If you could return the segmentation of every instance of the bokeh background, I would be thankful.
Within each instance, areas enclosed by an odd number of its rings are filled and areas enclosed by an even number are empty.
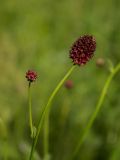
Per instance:
[[[115,66],[120,60],[120,0],[23,0],[0,0],[0,84],[0,160],[27,160],[30,150],[31,144],[29,127],[28,122],[28,113],[27,90],[28,84],[25,78],[25,74],[28,69],[33,69],[37,71],[39,76],[38,81],[32,85],[32,99],[34,124],[37,125],[40,113],[49,96],[59,81],[65,74],[72,64],[69,58],[69,50],[71,45],[80,35],[87,34],[91,34],[96,37],[97,45],[97,49],[94,57],[85,67],[77,67],[74,72],[70,77],[74,85],[72,89],[68,90],[63,86],[57,95],[53,103],[50,118],[50,154],[52,160],[65,160],[71,156],[75,147],[80,139],[80,136],[95,108],[98,99],[104,84],[109,74],[109,71],[106,64],[102,67],[96,67],[96,60],[100,57],[104,58],[105,64],[109,58]],[[120,72],[113,80],[103,105],[101,111],[87,137],[81,149],[78,154],[78,160],[120,160],[120,105],[120,87],[119,83],[120,79]],[[35,160],[38,160],[43,157],[43,134],[42,132],[36,150]],[[6,128],[5,130],[1,122],[4,121]],[[7,136],[7,140],[3,139]]]

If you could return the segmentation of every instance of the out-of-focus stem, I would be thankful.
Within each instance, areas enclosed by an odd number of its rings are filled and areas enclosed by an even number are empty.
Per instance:
[[[97,104],[95,108],[95,110],[92,115],[85,129],[83,130],[82,137],[80,137],[80,139],[71,158],[71,159],[75,159],[78,153],[80,148],[84,141],[87,135],[95,120],[101,108],[106,95],[111,82],[114,77],[118,72],[120,69],[120,62],[112,71],[108,77],[106,81],[100,96]]]
[[[28,91],[28,96],[29,110],[29,124],[31,133],[31,137],[33,137],[33,128],[32,115],[32,110],[31,97],[31,82],[29,82]]]
[[[73,65],[66,74],[63,78],[58,84],[54,90],[49,98],[47,103],[45,107],[43,109],[42,113],[41,113],[39,121],[37,130],[36,135],[33,142],[30,154],[29,160],[32,160],[34,150],[38,140],[39,133],[40,133],[44,118],[49,109],[50,109],[51,103],[57,93],[65,81],[70,75],[74,69],[75,67],[75,65]]]

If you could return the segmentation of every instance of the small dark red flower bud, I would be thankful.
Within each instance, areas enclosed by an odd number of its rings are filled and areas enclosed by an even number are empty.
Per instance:
[[[37,73],[36,72],[32,70],[28,70],[26,73],[26,77],[29,82],[31,82],[35,81],[37,77]]]
[[[78,65],[80,66],[86,64],[92,57],[93,56],[96,49],[96,42],[94,37],[90,35],[85,35],[83,36],[82,36],[75,42],[71,48],[70,53],[70,57],[73,61],[73,63]]]
[[[71,89],[73,86],[73,81],[71,80],[67,80],[64,85],[66,85],[64,86],[68,89]]]

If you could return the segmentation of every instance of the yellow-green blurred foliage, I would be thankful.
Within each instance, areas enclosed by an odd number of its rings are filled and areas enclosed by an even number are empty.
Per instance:
[[[93,112],[103,86],[106,79],[109,73],[105,66],[101,68],[96,67],[96,60],[98,57],[102,57],[106,60],[110,58],[115,65],[120,61],[120,0],[0,0],[0,116],[7,128],[8,136],[7,141],[3,139],[3,135],[0,131],[0,160],[6,157],[10,160],[26,160],[30,150],[31,142],[29,134],[28,115],[27,90],[28,83],[25,78],[25,72],[29,69],[33,69],[37,71],[39,76],[37,82],[32,85],[32,99],[34,124],[37,125],[41,109],[44,104],[46,104],[48,97],[56,85],[72,64],[69,58],[69,50],[72,43],[82,34],[91,34],[96,37],[97,45],[97,49],[94,57],[85,67],[77,67],[76,69],[70,78],[74,83],[74,87],[70,90],[68,90],[63,86],[53,103],[53,107],[51,111],[50,122],[50,152],[53,160],[65,160],[70,156],[78,141],[83,128],[85,127],[92,112]],[[120,84],[120,73],[118,74],[112,83],[102,109],[84,144],[79,153],[78,160],[120,160],[120,122]],[[41,140],[39,142],[37,147],[36,160],[43,156],[43,134],[40,135]]]

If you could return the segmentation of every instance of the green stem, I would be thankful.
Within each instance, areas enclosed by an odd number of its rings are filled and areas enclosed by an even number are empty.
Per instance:
[[[28,91],[28,96],[29,110],[29,122],[31,133],[31,137],[33,137],[33,128],[32,115],[32,110],[31,97],[31,82],[29,82]]]
[[[78,143],[77,147],[76,147],[72,157],[71,159],[74,159],[77,155],[81,146],[84,141],[86,137],[88,132],[92,126],[95,120],[95,119],[97,116],[100,110],[106,95],[111,82],[113,78],[117,73],[120,69],[120,62],[113,70],[106,81],[106,82],[101,93],[100,97],[96,106],[96,108],[91,117],[86,127],[83,132],[82,137],[81,137],[79,142]]]
[[[46,114],[44,124],[44,154],[45,160],[46,158],[49,154],[49,121],[50,113],[50,109],[49,109]]]
[[[39,121],[37,130],[36,135],[33,142],[30,154],[29,160],[32,160],[34,150],[38,140],[39,134],[40,133],[44,118],[51,105],[50,105],[55,96],[63,84],[66,79],[67,79],[74,69],[75,68],[75,64],[74,66],[72,66],[63,78],[59,83],[52,93],[48,100],[47,104],[46,105],[43,109],[42,113],[41,113]]]

